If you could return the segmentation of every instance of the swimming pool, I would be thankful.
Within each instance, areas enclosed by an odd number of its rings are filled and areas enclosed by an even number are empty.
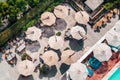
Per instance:
[[[108,80],[120,80],[120,68],[118,68],[112,75]]]

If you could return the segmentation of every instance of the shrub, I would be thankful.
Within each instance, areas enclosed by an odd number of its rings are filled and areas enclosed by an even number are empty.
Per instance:
[[[34,25],[35,24],[35,20],[33,20],[29,22],[24,26],[23,25],[23,29],[24,31],[28,29],[26,28],[28,28]]]
[[[61,35],[61,32],[57,32],[56,35],[59,36]]]
[[[21,60],[26,60],[27,58],[27,54],[25,53],[21,56]]]
[[[65,51],[70,49],[71,48],[67,47],[63,50]]]
[[[43,66],[39,68],[40,72],[43,74],[47,74],[48,72],[48,66],[44,65],[41,65]]]

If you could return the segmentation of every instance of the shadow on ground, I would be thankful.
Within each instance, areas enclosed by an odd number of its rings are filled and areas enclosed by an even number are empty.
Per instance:
[[[64,63],[62,63],[60,67],[60,70],[61,74],[64,74],[69,68],[71,66]]]
[[[69,42],[70,40],[69,44],[71,49],[75,51],[79,51],[83,49],[84,43],[85,42],[81,39],[82,40],[70,39]]]
[[[44,74],[40,73],[39,78],[42,79],[43,77],[47,77],[50,78],[55,76],[57,72],[57,70],[56,66],[52,66],[51,69],[46,73],[48,74]]]
[[[3,54],[0,50],[0,62],[3,61],[2,56]]]
[[[34,80],[33,76],[32,75],[27,77],[20,75],[18,79],[19,80]]]

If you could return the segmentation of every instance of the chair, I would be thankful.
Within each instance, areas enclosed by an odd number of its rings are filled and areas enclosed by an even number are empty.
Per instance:
[[[95,70],[99,69],[102,65],[102,64],[99,60],[92,56],[89,60],[89,63],[91,67]]]

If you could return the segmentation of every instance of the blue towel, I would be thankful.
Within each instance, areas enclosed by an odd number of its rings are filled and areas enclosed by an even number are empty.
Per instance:
[[[87,68],[88,72],[88,76],[90,76],[90,77],[94,74],[93,70],[91,70],[88,66]]]
[[[96,70],[100,68],[101,65],[102,67],[102,64],[99,60],[92,56],[89,60],[89,63],[94,70]]]

